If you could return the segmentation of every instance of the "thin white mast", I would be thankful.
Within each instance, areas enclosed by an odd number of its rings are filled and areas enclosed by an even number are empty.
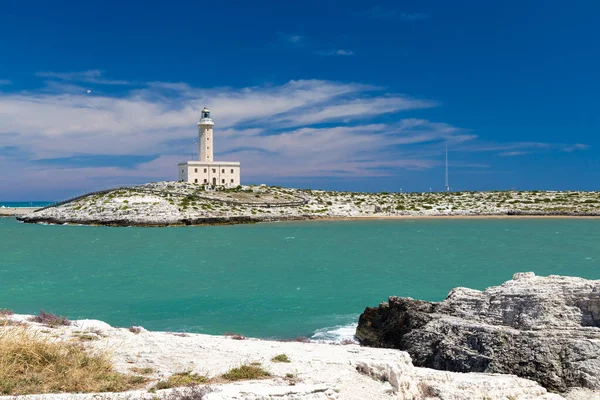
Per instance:
[[[446,192],[449,192],[449,188],[448,169],[448,148],[446,143],[446,155],[445,174],[445,186]]]

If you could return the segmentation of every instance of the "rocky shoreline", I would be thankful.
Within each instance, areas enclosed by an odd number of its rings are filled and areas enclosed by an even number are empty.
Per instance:
[[[480,373],[462,374],[415,367],[407,353],[399,350],[362,347],[355,344],[332,344],[252,339],[236,336],[222,336],[169,332],[150,332],[140,327],[116,328],[96,320],[77,320],[66,326],[51,326],[31,321],[31,315],[12,315],[7,318],[9,325],[0,325],[0,330],[13,328],[26,329],[35,333],[36,337],[46,337],[55,342],[78,342],[92,352],[108,352],[116,371],[123,374],[145,371],[145,388],[127,392],[38,394],[15,396],[0,396],[0,400],[22,400],[153,399],[198,399],[208,400],[261,399],[331,400],[398,399],[449,399],[460,400],[483,399],[527,399],[552,400],[589,398],[591,391],[573,391],[562,395],[551,393],[533,381],[510,375]],[[215,382],[202,384],[203,396],[183,397],[187,388],[156,389],[156,384],[178,374],[200,374]],[[213,378],[241,365],[258,365],[269,374],[263,378],[228,382]]]
[[[546,216],[595,217],[600,216],[600,192],[477,192],[425,193],[362,193],[291,189],[287,188],[249,185],[233,189],[215,190],[193,184],[181,182],[157,182],[139,186],[103,191],[81,196],[53,207],[46,208],[16,217],[20,221],[30,223],[100,225],[109,226],[143,226],[150,227],[200,225],[218,225],[307,220],[370,218],[383,218],[495,216]]]
[[[499,287],[491,287],[481,291],[459,287],[452,290],[444,301],[437,303],[392,296],[388,301],[374,308],[366,308],[359,320],[356,336],[363,345],[397,349],[408,352],[416,366],[456,372],[507,373],[534,380],[549,390],[563,392],[571,388],[581,387],[596,391],[595,396],[599,396],[600,386],[600,281],[560,276],[537,277],[532,273],[519,273]]]

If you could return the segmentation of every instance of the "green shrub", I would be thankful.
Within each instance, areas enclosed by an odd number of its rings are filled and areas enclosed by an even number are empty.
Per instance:
[[[276,362],[289,363],[291,362],[289,358],[286,354],[280,354],[276,356],[274,356],[271,360],[271,361]]]
[[[272,375],[263,369],[260,364],[254,363],[249,365],[243,365],[237,368],[233,368],[226,373],[220,376],[224,379],[230,381],[247,380],[258,379],[268,377]]]

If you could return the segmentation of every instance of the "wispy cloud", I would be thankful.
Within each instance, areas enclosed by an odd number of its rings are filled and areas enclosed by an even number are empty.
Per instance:
[[[316,54],[324,56],[350,56],[355,55],[355,52],[350,50],[338,49],[339,50],[324,51],[320,51],[316,53]]]
[[[411,21],[428,19],[429,15],[422,13],[411,13],[401,12],[385,8],[379,5],[376,5],[367,11],[367,15],[372,18],[377,19],[387,19],[394,20]]]
[[[103,71],[99,70],[87,70],[89,71],[61,73],[53,72],[40,72],[35,75],[43,78],[56,79],[66,81],[81,82],[105,85],[130,85],[134,83],[122,80],[114,80],[103,78]]]
[[[0,79],[0,85],[11,85],[12,83],[12,81],[7,79]]]
[[[579,150],[586,150],[590,148],[590,146],[585,144],[577,143],[576,144],[570,145],[565,145],[562,150],[566,152],[571,152]]]
[[[292,34],[288,33],[278,32],[276,36],[280,39],[279,40],[285,43],[296,45],[304,44],[305,42],[305,37],[301,35],[297,34]]]
[[[478,138],[475,133],[443,122],[411,117],[409,112],[438,106],[435,101],[415,98],[369,85],[321,80],[296,80],[278,85],[264,85],[240,88],[209,88],[195,87],[184,82],[154,82],[131,88],[120,95],[80,91],[49,91],[44,88],[25,92],[0,92],[0,170],[21,172],[0,175],[0,186],[24,190],[31,186],[44,191],[54,187],[78,190],[159,180],[175,180],[177,162],[189,159],[196,150],[197,129],[195,123],[203,106],[211,108],[215,122],[215,149],[217,158],[242,161],[244,178],[251,181],[290,177],[363,177],[396,175],[403,169],[426,169],[440,166],[443,144],[448,143],[455,151],[509,153],[537,151],[572,151],[586,149],[584,144],[561,145],[535,142],[507,143],[490,143]]]
[[[542,153],[552,151],[560,151],[567,152],[580,151],[589,149],[588,145],[578,143],[576,144],[555,143],[535,142],[530,142],[525,141],[521,142],[516,142],[496,143],[488,142],[472,143],[461,148],[461,151],[470,152],[493,152],[506,157],[521,156],[531,154]]]

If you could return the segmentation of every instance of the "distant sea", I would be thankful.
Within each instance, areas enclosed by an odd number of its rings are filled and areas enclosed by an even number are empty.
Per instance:
[[[16,207],[20,208],[25,207],[43,207],[55,203],[53,202],[44,201],[22,202],[4,202],[0,201],[0,207],[4,207],[11,208]]]
[[[368,306],[376,306],[392,294],[433,301],[443,300],[452,288],[459,286],[480,289],[509,280],[515,272],[533,271],[538,275],[561,274],[600,280],[600,219],[569,218],[551,219],[457,219],[338,221],[311,221],[246,225],[155,228],[121,228],[78,226],[51,226],[24,224],[10,218],[0,218],[0,308],[9,308],[18,313],[36,313],[42,309],[77,319],[100,319],[117,326],[141,325],[148,329],[221,334],[228,331],[262,338],[286,338],[303,336],[326,340],[337,340],[352,336],[360,313]]]

